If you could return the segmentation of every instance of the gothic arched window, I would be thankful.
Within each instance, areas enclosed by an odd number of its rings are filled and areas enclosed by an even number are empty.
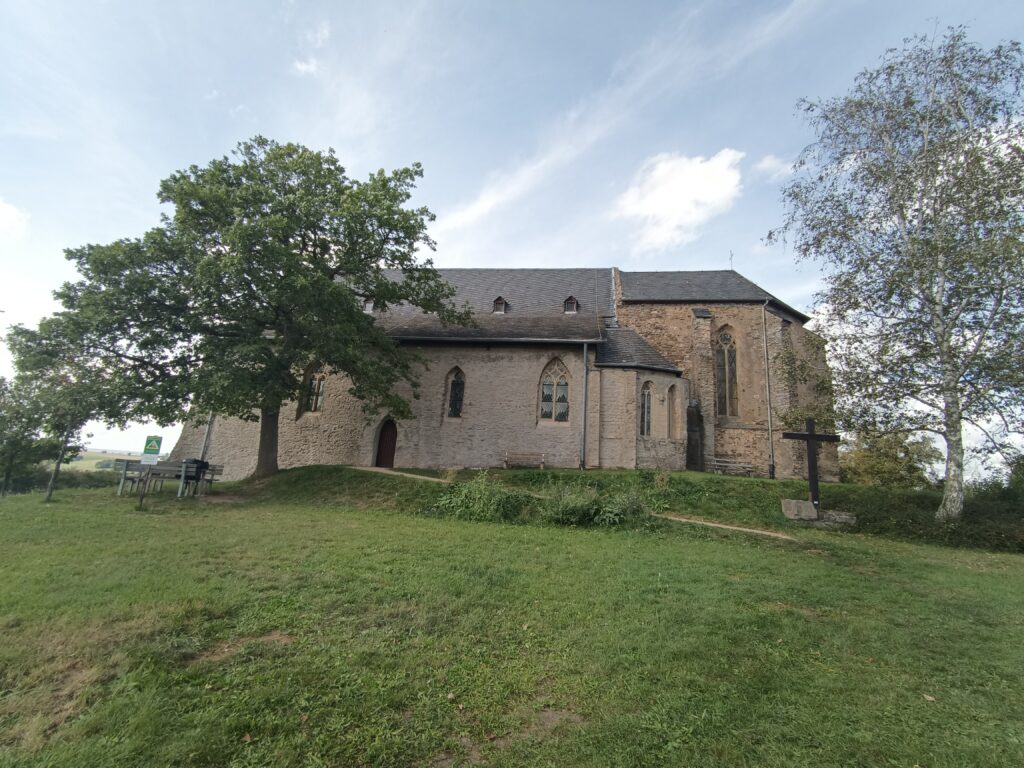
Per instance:
[[[567,422],[569,418],[569,379],[568,372],[563,363],[556,359],[549,363],[541,377],[541,384],[539,418],[543,420],[552,420],[556,422]]]
[[[455,418],[461,417],[462,413],[464,396],[465,382],[465,377],[460,368],[456,367],[449,373],[448,392],[448,406],[447,413],[448,417]]]
[[[736,345],[732,330],[727,326],[719,331],[715,345],[715,365],[717,410],[720,417],[738,417],[738,391],[736,365]]]
[[[651,382],[649,381],[643,384],[640,395],[640,423],[639,427],[641,436],[650,436],[651,432],[651,422],[652,400],[653,388]]]

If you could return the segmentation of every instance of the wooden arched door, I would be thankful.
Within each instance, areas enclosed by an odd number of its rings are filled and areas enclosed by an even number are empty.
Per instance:
[[[390,468],[394,466],[394,461],[397,439],[397,427],[395,423],[392,419],[387,419],[381,426],[379,433],[377,447],[375,462],[375,466]]]

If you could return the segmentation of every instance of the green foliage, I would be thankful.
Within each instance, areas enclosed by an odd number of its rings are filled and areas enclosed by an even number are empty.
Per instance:
[[[648,500],[636,486],[624,484],[615,492],[603,493],[584,482],[566,481],[566,475],[541,475],[537,486],[543,490],[527,492],[510,487],[483,470],[467,481],[452,483],[443,494],[423,510],[428,514],[466,520],[501,522],[544,522],[557,525],[587,527],[611,527],[633,525],[647,518]]]
[[[550,488],[549,493],[543,505],[542,517],[546,521],[557,525],[580,526],[587,526],[595,524],[596,520],[603,512],[603,505],[601,496],[595,489],[578,485],[558,485]]]
[[[855,435],[852,441],[847,441],[840,446],[839,457],[841,478],[843,482],[894,487],[927,488],[934,484],[932,467],[944,457],[927,436],[911,437],[905,434],[897,433],[881,436]]]
[[[594,501],[638,494],[649,512],[669,512],[740,525],[792,531],[799,527],[781,514],[781,499],[807,497],[807,484],[802,481],[737,477],[691,472],[656,473],[651,471],[595,471],[582,474],[577,471],[551,470],[544,471],[518,470],[498,474],[502,482],[553,498],[555,517],[568,521],[594,519],[596,507],[607,502]],[[874,486],[840,483],[822,483],[822,508],[856,515],[858,532],[953,546],[1024,552],[1024,506],[1001,490],[988,493],[972,493],[967,499],[963,519],[954,525],[936,521],[933,511],[942,498],[941,489]]]
[[[585,527],[610,527],[634,525],[644,520],[648,516],[647,501],[638,488],[631,488],[607,495],[585,485],[553,485],[541,508],[541,519],[552,524]]]
[[[976,501],[1005,507],[1007,511],[1024,517],[1024,454],[1020,454],[1010,458],[1008,470],[1005,476],[996,475],[970,485],[968,496]]]
[[[832,485],[827,488],[828,508],[849,512],[857,516],[856,531],[956,547],[982,548],[997,551],[1024,552],[1024,505],[968,493],[961,518],[951,521],[938,521],[933,512],[941,497],[941,490],[923,490],[845,485]]]
[[[22,375],[12,382],[0,377],[0,496],[10,493],[19,493],[39,487],[38,480],[41,462],[72,461],[82,446],[69,442],[62,454],[62,436],[52,433],[55,427],[62,426],[55,416],[54,409],[62,409],[59,391],[46,391],[48,380]]]
[[[120,479],[120,473],[115,471],[85,471],[65,468],[60,472],[56,487],[62,490],[108,488],[116,486]],[[43,492],[48,486],[52,472],[50,467],[43,465],[37,465],[30,470],[19,476],[11,492],[16,493]]]
[[[496,482],[485,471],[479,473],[467,482],[454,483],[447,488],[446,492],[423,511],[428,514],[466,520],[502,522],[516,522],[522,519],[533,499],[526,493],[508,488]]]
[[[332,151],[322,152],[258,137],[240,144],[233,155],[172,174],[160,184],[159,199],[173,209],[160,225],[140,238],[71,249],[66,253],[82,277],[56,292],[66,311],[49,321],[47,333],[80,347],[98,374],[109,380],[120,418],[152,418],[161,423],[216,414],[248,419],[276,420],[282,402],[299,398],[306,370],[313,366],[345,374],[368,411],[388,411],[398,419],[409,414],[409,404],[395,389],[403,381],[417,394],[418,358],[390,338],[373,313],[403,302],[438,315],[444,322],[469,323],[469,315],[452,305],[453,290],[418,252],[433,247],[426,228],[433,217],[428,209],[407,207],[421,166],[372,173],[364,182],[351,179]],[[257,473],[276,472],[276,430],[261,430]]]
[[[1024,51],[1016,41],[985,50],[967,39],[964,28],[952,28],[942,35],[908,38],[901,49],[886,51],[877,67],[860,72],[847,96],[800,104],[816,134],[816,141],[803,151],[793,178],[782,191],[788,210],[784,225],[769,238],[791,237],[797,254],[826,268],[826,287],[819,297],[822,312],[816,327],[828,340],[842,429],[880,434],[926,432],[942,436],[947,447],[944,492],[937,514],[944,519],[959,516],[963,503],[963,422],[982,427],[991,448],[1005,449],[1013,432],[1024,431],[1024,291],[1024,94]]]

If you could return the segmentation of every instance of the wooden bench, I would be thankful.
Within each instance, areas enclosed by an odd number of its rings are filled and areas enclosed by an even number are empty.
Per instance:
[[[117,460],[114,468],[122,474],[118,485],[117,496],[123,495],[125,486],[129,486],[129,493],[134,493],[140,482],[148,481],[147,491],[155,488],[162,489],[164,481],[169,479],[178,481],[178,498],[188,495],[199,495],[210,490],[214,481],[223,474],[224,466],[208,464],[204,466],[195,460],[187,460],[180,462],[159,462],[153,465],[147,465],[139,461]]]
[[[504,468],[509,469],[515,467],[527,467],[544,469],[546,453],[522,453],[506,452],[504,460]]]
[[[756,470],[754,466],[750,463],[735,459],[723,458],[715,458],[708,461],[708,469],[717,474],[740,475],[753,476]]]

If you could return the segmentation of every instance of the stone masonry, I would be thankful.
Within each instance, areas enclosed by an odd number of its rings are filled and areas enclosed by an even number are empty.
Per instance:
[[[441,338],[451,330],[408,324],[415,334],[436,333],[432,340],[401,340],[424,359],[416,396],[409,387],[398,392],[410,400],[413,417],[398,422],[394,466],[430,468],[496,467],[503,464],[506,452],[544,454],[546,466],[683,469],[687,466],[687,406],[700,406],[705,464],[724,458],[749,464],[758,475],[769,474],[768,386],[777,477],[803,477],[807,471],[803,444],[781,439],[782,430],[802,424],[803,412],[830,405],[814,387],[793,373],[796,357],[827,374],[823,350],[803,324],[806,318],[735,273],[666,273],[759,292],[741,300],[624,299],[619,270],[600,270],[449,270],[482,319],[479,333],[503,333],[510,338]],[[279,419],[279,465],[283,468],[312,464],[373,465],[377,459],[378,437],[390,414],[366,414],[343,375],[327,376],[322,410],[305,413],[296,402],[283,406]],[[258,422],[218,417],[211,427],[208,460],[225,465],[225,479],[246,478],[255,468],[259,434]],[[728,417],[716,413],[714,341],[726,327],[735,339],[739,414]],[[565,423],[540,418],[541,378],[552,361],[560,361],[567,372],[570,415]],[[200,455],[204,425],[186,428],[171,455],[173,461]],[[450,381],[457,368],[465,380],[462,415],[450,418],[447,410]],[[838,467],[836,446],[823,446],[819,462],[823,479],[835,479]],[[640,435],[640,401],[645,384],[651,388],[650,435]],[[491,315],[491,301],[498,290],[510,301],[508,317]],[[571,293],[579,301],[580,311],[562,313],[562,299]],[[587,339],[597,333],[606,340],[600,351]],[[584,402],[586,406],[586,446],[582,451]],[[525,334],[542,338],[516,339]]]
[[[506,453],[544,453],[547,466],[579,467],[582,432],[583,386],[582,347],[573,347],[433,345],[415,349],[429,362],[421,372],[418,400],[407,390],[401,393],[410,399],[414,417],[399,422],[395,466],[430,468],[501,467]],[[588,467],[632,467],[650,464],[655,454],[667,468],[681,469],[685,465],[685,428],[686,387],[678,377],[667,373],[594,368],[594,352],[590,352],[587,449],[585,459]],[[366,416],[359,401],[349,394],[345,377],[332,376],[328,378],[322,411],[301,413],[294,402],[283,407],[279,419],[279,465],[283,468],[312,464],[374,465],[378,432],[388,414]],[[213,424],[208,455],[213,462],[225,464],[225,480],[247,477],[255,468],[259,431],[257,422],[219,418]],[[552,359],[559,359],[569,370],[569,421],[562,423],[538,419],[541,375]],[[651,438],[639,438],[636,402],[640,386],[650,380],[654,388]],[[447,377],[456,366],[466,376],[462,417],[447,417]],[[206,427],[187,428],[171,454],[172,461],[199,455]],[[669,439],[667,397],[672,386],[677,423]]]
[[[705,459],[724,458],[752,463],[757,474],[767,476],[770,455],[768,445],[768,417],[766,376],[771,385],[772,432],[777,478],[806,478],[805,446],[781,438],[788,414],[815,407],[817,395],[809,383],[795,380],[785,350],[791,346],[795,356],[820,355],[804,338],[812,335],[796,317],[786,317],[778,309],[745,303],[699,303],[623,302],[618,278],[616,284],[618,322],[637,330],[653,347],[683,371],[690,386],[690,398],[701,405],[705,428],[704,443]],[[728,327],[736,340],[739,417],[724,418],[717,414],[713,345],[719,331]],[[823,480],[838,480],[838,452],[834,443],[821,448],[819,467]],[[767,367],[765,359],[765,330],[768,344]],[[816,367],[827,371],[823,358]]]

